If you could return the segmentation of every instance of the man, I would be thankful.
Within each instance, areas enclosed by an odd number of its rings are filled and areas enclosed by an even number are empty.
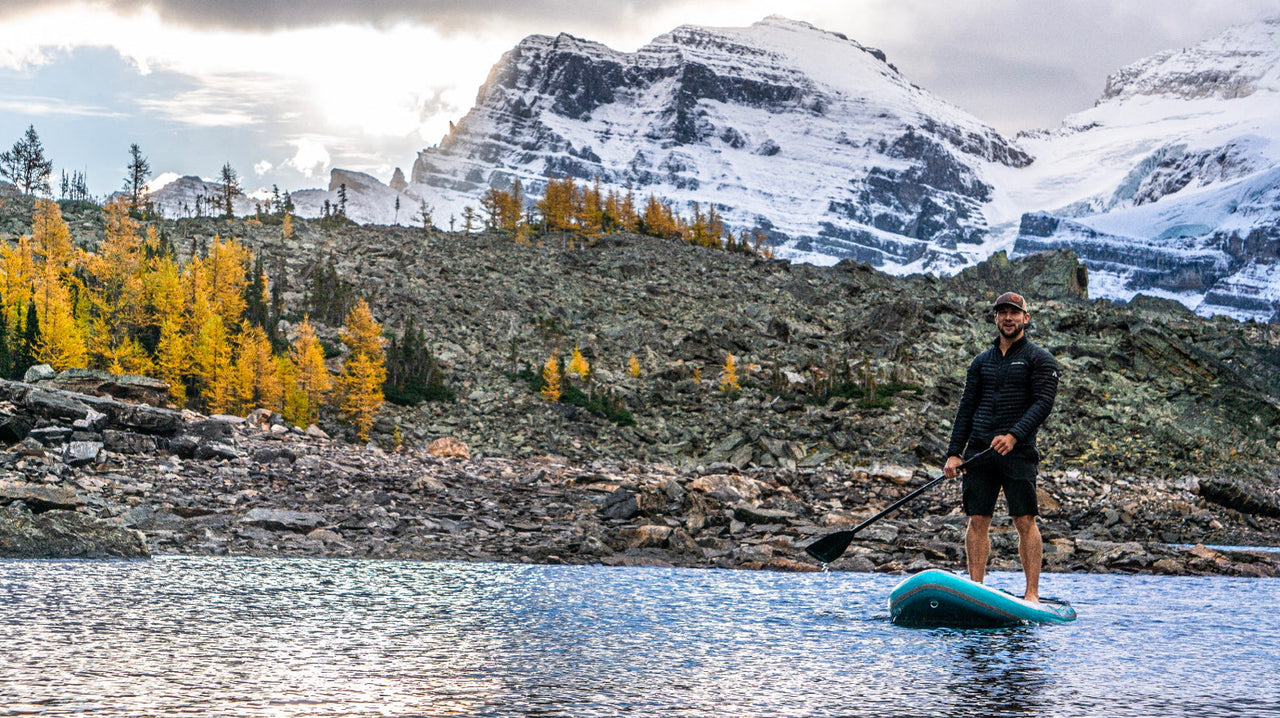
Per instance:
[[[1059,369],[1052,355],[1026,338],[1025,331],[1031,318],[1024,298],[1015,292],[1005,292],[994,303],[994,320],[998,333],[993,346],[976,357],[968,368],[965,386],[953,427],[943,474],[953,478],[964,459],[990,446],[996,452],[967,468],[962,485],[963,508],[968,519],[965,543],[968,573],[973,581],[982,583],[990,551],[989,530],[998,496],[1002,490],[1019,539],[1019,554],[1026,580],[1024,599],[1038,603],[1038,586],[1042,557],[1042,539],[1036,523],[1038,508],[1035,482],[1039,457],[1035,444],[1036,432],[1051,411],[1057,392]]]

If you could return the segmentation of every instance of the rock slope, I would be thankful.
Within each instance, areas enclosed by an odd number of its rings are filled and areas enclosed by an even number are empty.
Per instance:
[[[181,249],[230,234],[288,268],[290,314],[300,315],[308,267],[328,255],[392,330],[411,316],[427,333],[458,401],[384,408],[372,448],[312,437],[259,413],[253,421],[193,415],[86,394],[109,391],[145,400],[154,387],[78,373],[2,385],[10,451],[1,454],[10,510],[20,503],[34,516],[71,509],[147,536],[149,550],[167,552],[341,555],[583,562],[657,562],[701,566],[813,567],[800,549],[811,537],[864,518],[937,471],[967,361],[990,340],[989,303],[998,292],[1016,287],[1033,299],[1034,339],[1054,352],[1065,370],[1058,407],[1042,434],[1049,566],[1066,570],[1270,572],[1268,554],[1223,554],[1177,547],[1198,544],[1275,545],[1280,412],[1280,342],[1267,325],[1201,319],[1172,301],[1142,299],[1126,306],[1087,300],[1088,274],[1069,253],[1047,253],[1009,262],[1002,255],[952,278],[894,278],[852,261],[822,269],[633,236],[542,238],[540,246],[522,247],[506,237],[299,222],[294,238],[281,240],[277,226],[195,219],[161,226]],[[950,488],[873,527],[839,566],[888,570],[933,562],[955,565],[962,521]],[[524,373],[576,347],[591,361],[594,375],[576,386],[624,405],[635,425],[578,406],[544,401]],[[56,509],[31,498],[33,487],[64,489],[79,497]],[[468,446],[467,458],[437,458],[427,448],[444,437]],[[737,359],[741,389],[722,391],[722,366],[730,353]],[[91,241],[95,219],[72,218],[73,231]]]

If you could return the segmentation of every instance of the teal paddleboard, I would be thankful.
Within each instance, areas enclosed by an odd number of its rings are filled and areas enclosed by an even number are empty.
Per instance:
[[[898,625],[929,627],[998,627],[1034,623],[1065,623],[1075,620],[1077,614],[1068,603],[1051,599],[1043,599],[1038,603],[1029,602],[1006,592],[977,583],[948,571],[930,569],[911,576],[895,587],[890,594],[889,605],[891,621]]]

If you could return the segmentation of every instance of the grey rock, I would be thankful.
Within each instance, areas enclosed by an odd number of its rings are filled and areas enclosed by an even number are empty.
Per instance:
[[[35,439],[45,446],[57,445],[69,440],[72,434],[72,430],[64,426],[48,426],[31,430],[28,436]]]
[[[325,524],[325,516],[319,513],[265,508],[255,508],[245,513],[241,520],[243,523],[275,531],[289,531],[307,533],[316,529]]]
[[[48,559],[82,558],[91,559],[114,558],[147,558],[150,554],[143,534],[114,522],[98,519],[77,511],[51,510],[36,514],[19,502],[0,509],[0,556],[8,558]]]
[[[20,501],[35,513],[56,509],[65,510],[74,510],[85,505],[86,501],[69,488],[22,482],[0,482],[0,504],[8,504]]]
[[[203,461],[214,460],[229,460],[239,458],[241,455],[238,449],[232,444],[220,441],[208,441],[210,442],[200,443],[195,447],[192,458]]]
[[[107,429],[102,432],[104,448],[113,452],[127,454],[146,454],[156,452],[160,447],[160,441],[156,436],[129,431],[113,429]]]
[[[62,457],[63,462],[71,466],[81,466],[92,463],[97,460],[99,453],[103,448],[103,443],[91,441],[71,441],[65,447]]]
[[[23,377],[23,381],[29,384],[33,384],[40,381],[53,379],[57,376],[57,372],[48,364],[37,364],[28,368]]]
[[[21,441],[28,435],[35,423],[32,417],[23,413],[10,413],[0,410],[0,441],[8,443],[16,443]]]
[[[620,487],[608,496],[600,509],[600,513],[607,518],[619,520],[628,520],[638,515],[640,510],[636,494],[632,491]]]
[[[746,523],[757,524],[766,524],[784,522],[796,518],[796,514],[790,511],[757,507],[746,503],[738,503],[733,507],[735,516]]]

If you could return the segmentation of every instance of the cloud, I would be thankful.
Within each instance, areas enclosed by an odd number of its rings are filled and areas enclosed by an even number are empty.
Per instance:
[[[125,114],[102,106],[72,102],[61,98],[41,96],[10,96],[0,98],[0,112],[37,116],[53,116],[58,115],[112,119],[120,119],[128,116]]]
[[[300,138],[294,141],[296,151],[293,157],[282,163],[297,170],[310,180],[322,175],[331,165],[331,156],[324,143],[315,138]]]
[[[138,106],[144,110],[174,122],[202,127],[249,127],[263,122],[275,99],[285,93],[282,80],[272,76],[227,73],[205,75],[192,80],[201,84],[193,89],[178,92],[169,97],[153,97],[138,99]]]
[[[610,2],[595,0],[491,0],[483,3],[472,0],[379,0],[375,2],[354,2],[350,0],[278,0],[262,3],[239,0],[99,0],[93,5],[124,15],[153,13],[165,23],[195,28],[230,30],[245,32],[267,32],[339,24],[370,25],[383,28],[406,24],[435,27],[443,32],[471,32],[479,28],[502,24],[522,24],[549,19],[573,18],[586,25],[606,29],[664,9],[677,8],[687,3],[680,0],[625,0]],[[6,0],[0,12],[0,21],[60,6],[70,7],[84,4],[73,0]]]
[[[272,170],[274,166],[269,160],[261,160],[255,164],[253,170],[256,176],[263,176]]]

